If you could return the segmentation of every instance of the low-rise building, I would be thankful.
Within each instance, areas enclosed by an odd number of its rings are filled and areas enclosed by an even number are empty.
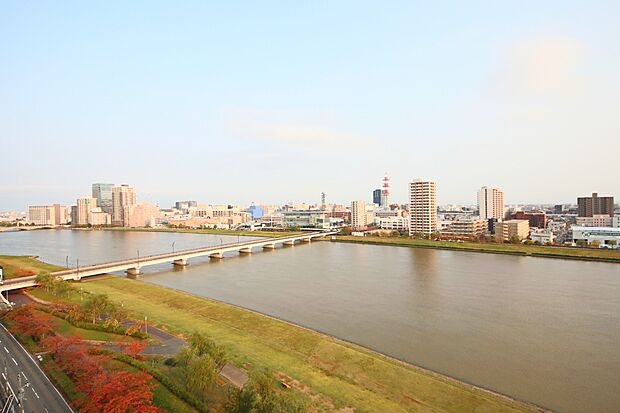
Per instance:
[[[458,220],[452,221],[447,228],[442,231],[443,234],[456,236],[463,237],[472,237],[474,238],[482,235],[486,233],[488,229],[488,223],[486,219],[471,219],[469,220]]]
[[[293,210],[283,212],[283,227],[293,227],[319,229],[330,229],[330,222],[326,211],[320,210]]]
[[[572,229],[572,236],[573,242],[577,243],[580,241],[585,241],[588,245],[597,244],[602,247],[603,246],[611,248],[617,248],[620,243],[620,228],[608,227],[595,227],[573,226]]]
[[[409,225],[409,217],[392,216],[391,217],[379,218],[379,225],[382,230],[408,231]]]
[[[615,217],[610,216],[605,214],[598,214],[588,217],[579,217],[581,216],[576,217],[576,226],[593,227],[610,227],[614,226],[613,223]]]
[[[495,238],[497,242],[510,242],[516,239],[520,241],[526,239],[529,235],[529,220],[518,220],[514,219],[501,222],[497,222],[495,225]]]
[[[93,226],[98,226],[111,225],[111,214],[106,212],[101,208],[97,207],[92,209],[89,216],[89,224]]]
[[[546,228],[547,224],[547,217],[545,212],[533,212],[517,211],[511,214],[511,219],[522,220],[528,220],[530,228],[537,228],[542,229]]]
[[[555,236],[552,230],[548,229],[534,229],[530,234],[530,238],[533,242],[538,243],[542,245],[547,244],[551,244],[555,241]]]

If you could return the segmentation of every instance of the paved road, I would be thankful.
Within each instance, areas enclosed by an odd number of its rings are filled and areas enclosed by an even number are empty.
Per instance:
[[[4,374],[4,367],[6,364],[6,369],[10,383],[14,391],[18,392],[18,374],[21,374],[23,384],[27,380],[29,385],[26,389],[25,394],[27,399],[24,403],[26,413],[57,413],[74,412],[40,368],[38,364],[6,329],[3,325],[0,324],[0,374]]]

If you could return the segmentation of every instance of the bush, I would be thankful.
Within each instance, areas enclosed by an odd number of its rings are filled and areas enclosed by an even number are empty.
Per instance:
[[[77,320],[75,320],[67,314],[63,312],[55,311],[51,308],[42,306],[38,308],[38,309],[63,319],[76,327],[88,330],[107,332],[109,333],[121,335],[127,335],[136,338],[147,339],[148,335],[146,333],[139,331],[135,331],[128,333],[128,329],[121,326],[117,326],[98,324],[94,324]]]
[[[202,412],[208,413],[209,411],[208,407],[194,397],[163,373],[147,363],[137,360],[129,356],[122,354],[115,354],[114,358],[131,366],[147,373],[151,375],[172,393],[185,402],[199,411]]]

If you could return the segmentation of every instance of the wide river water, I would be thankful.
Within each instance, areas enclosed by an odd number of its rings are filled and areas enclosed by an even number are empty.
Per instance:
[[[183,270],[173,270],[171,265],[144,267],[142,280],[242,306],[324,332],[391,356],[518,399],[529,401],[560,412],[620,412],[620,264],[614,264],[462,252],[325,242],[316,243],[261,252],[247,256],[232,255],[221,261],[195,259]],[[237,241],[237,237],[193,234],[57,230],[8,233],[0,233],[0,254],[38,255],[44,261],[64,265],[68,256],[71,267],[78,258],[81,265],[137,256],[171,251],[173,241],[175,250]]]

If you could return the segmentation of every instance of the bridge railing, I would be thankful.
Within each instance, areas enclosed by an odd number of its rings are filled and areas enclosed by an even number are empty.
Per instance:
[[[316,232],[265,239],[261,239],[242,242],[216,245],[159,254],[154,254],[137,257],[106,262],[83,266],[75,268],[53,272],[54,275],[60,276],[70,274],[74,274],[80,271],[88,271],[117,265],[120,266],[130,264],[135,264],[139,265],[140,261],[147,261],[157,259],[173,258],[179,256],[195,253],[207,252],[211,250],[217,250],[222,248],[250,246],[262,243],[275,243],[285,241],[294,238],[304,238],[310,236],[315,236],[333,233],[329,231],[318,231]]]

